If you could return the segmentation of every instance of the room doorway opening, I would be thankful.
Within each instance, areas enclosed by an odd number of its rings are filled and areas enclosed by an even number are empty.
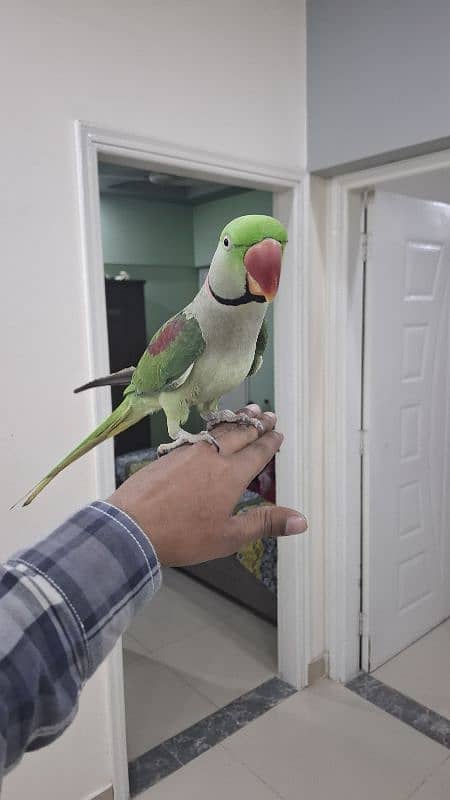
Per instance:
[[[302,260],[303,254],[301,233],[304,201],[298,177],[274,174],[270,168],[236,165],[223,159],[211,160],[209,156],[103,131],[81,123],[78,127],[79,166],[85,275],[88,337],[90,346],[92,376],[107,373],[109,358],[105,272],[113,282],[120,272],[130,274],[131,265],[121,256],[115,266],[119,268],[115,273],[102,251],[101,169],[110,170],[111,165],[165,176],[216,185],[214,190],[237,196],[259,191],[272,196],[274,215],[281,219],[288,229],[289,243],[285,253],[283,280],[274,309],[274,403],[281,428],[290,432],[276,465],[278,502],[307,510],[306,492],[307,457],[304,430],[302,382],[300,378],[305,368],[304,304]],[[298,687],[306,685],[309,659],[308,619],[309,611],[307,541],[281,541],[277,549],[278,573],[277,609],[278,671],[284,679]],[[125,797],[128,783],[122,648],[117,648],[109,659],[112,735],[116,769],[115,786]],[[112,442],[96,454],[97,493],[107,496],[115,484],[115,461]],[[112,406],[109,390],[102,389],[93,396],[94,418],[98,420],[106,415]],[[188,266],[196,271],[207,264],[198,262]],[[284,391],[288,383],[292,387],[290,392]]]
[[[205,564],[179,569],[164,569],[163,586],[157,598],[138,615],[124,637],[124,670],[128,757],[132,763],[157,746],[277,674],[277,540],[262,539],[233,556]],[[221,231],[228,220],[246,213],[273,214],[273,193],[118,164],[101,158],[98,165],[110,367],[114,372],[136,364],[153,335],[168,319],[188,305],[202,286]],[[169,440],[163,413],[147,418],[118,436],[113,443],[116,485],[155,459],[158,445]],[[269,307],[267,314],[269,341],[261,370],[221,400],[224,408],[238,408],[255,401],[265,410],[274,410],[273,308]],[[276,500],[275,458],[248,488],[239,501],[239,512]],[[193,434],[203,429],[204,423],[194,409],[185,427]],[[123,386],[111,389],[113,409],[122,402]]]

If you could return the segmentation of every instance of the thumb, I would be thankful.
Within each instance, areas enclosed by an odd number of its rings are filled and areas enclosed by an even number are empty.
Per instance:
[[[298,512],[288,508],[276,506],[260,506],[253,510],[239,514],[230,518],[226,524],[226,536],[234,540],[236,544],[236,551],[244,545],[262,538],[274,537],[304,533],[307,529],[308,525],[306,518]]]

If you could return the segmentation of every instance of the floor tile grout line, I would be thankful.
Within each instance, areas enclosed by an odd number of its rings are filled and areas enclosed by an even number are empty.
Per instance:
[[[192,630],[184,636],[171,642],[169,642],[151,651],[154,656],[161,651],[178,644],[186,640],[199,635],[207,630],[225,632],[230,636],[233,633],[237,632],[230,623],[228,619],[219,619],[213,620],[203,625],[200,625]],[[263,620],[258,621],[273,628],[269,623]],[[276,632],[276,626],[272,629]],[[144,645],[141,646],[145,649]]]
[[[414,796],[418,793],[437,772],[450,760],[450,753],[445,759],[437,765],[432,768],[427,774],[421,782],[421,783],[417,785],[405,800],[414,800]]]
[[[192,679],[192,683],[183,671],[180,672],[176,667],[169,666],[163,662],[158,662],[171,671],[190,688],[189,689],[199,695],[203,699],[214,706],[218,711],[224,708],[246,694],[256,690],[252,689],[243,695],[240,695],[225,702],[225,705],[218,705],[216,700],[214,700],[203,691],[197,687]],[[275,670],[272,674],[267,677],[265,682],[273,678],[277,677]]]
[[[198,624],[186,634],[184,634],[180,637],[166,643],[151,650],[147,649],[147,646],[134,634],[130,632],[127,633],[142,649],[150,657],[169,647],[180,643],[208,629],[216,630],[219,628],[229,625],[229,618],[222,619],[218,618],[205,623]],[[242,610],[241,608],[231,614],[231,619],[233,619],[235,614],[237,618]],[[260,620],[269,625],[271,625],[264,620]]]
[[[215,707],[218,712],[223,706],[217,705],[217,702],[213,700],[209,697],[202,691],[201,691],[192,683],[186,678],[184,677],[185,673],[181,673],[175,668],[169,667],[165,664],[164,665],[167,669],[171,669],[176,675],[179,679],[183,681],[190,690]]]
[[[274,676],[243,695],[177,734],[171,737],[135,759],[129,762],[130,785],[131,797],[134,797],[180,769],[181,766],[185,766],[217,745],[221,745],[232,735],[277,706],[284,700],[296,693],[296,689],[279,678]],[[150,776],[140,785],[139,780],[139,768],[151,759],[152,754],[157,758],[161,752],[166,755],[168,761],[176,761],[179,766],[168,770],[160,777],[161,769],[157,769],[156,775]],[[184,736],[188,739],[187,744],[193,746],[199,740],[203,741],[201,751],[191,754],[184,760],[180,759],[174,750],[175,741]],[[208,726],[215,717],[218,721],[221,718],[231,723],[227,731],[216,731],[216,736],[209,742],[204,740],[208,730]],[[248,718],[243,721],[239,719],[238,708],[246,709]],[[253,701],[256,706],[259,699],[261,705],[252,709],[246,708],[246,703]],[[203,738],[197,734],[202,726],[206,726]],[[267,696],[266,692],[268,685],[272,690],[272,696]],[[231,706],[235,710],[235,716],[228,710]],[[265,783],[260,776],[254,775],[261,781]],[[274,789],[267,784],[268,788],[277,793]],[[136,772],[136,778],[132,777]]]
[[[188,675],[176,667],[167,664],[163,661],[158,661],[156,658],[158,664],[165,667],[174,674],[193,691],[205,700],[216,707],[218,710],[224,707],[223,705],[217,705],[217,701],[213,699],[195,685],[194,681],[191,682]],[[135,654],[140,655],[154,661],[157,653],[172,645],[165,645],[150,653],[147,651],[145,656],[136,652]],[[194,635],[214,626],[207,625],[200,630],[193,632]],[[277,676],[276,667],[272,674],[268,674],[267,680]],[[225,705],[233,701],[238,698],[234,698],[231,700],[227,701]],[[177,640],[178,641],[171,644],[178,644],[181,640]],[[136,641],[144,648],[138,640],[134,640]]]
[[[450,750],[450,720],[442,715],[367,673],[361,673],[356,677],[347,683],[346,688],[385,712],[444,747]]]
[[[449,617],[434,625],[411,644],[409,645],[403,650],[395,654],[382,663],[383,664],[375,669],[373,674],[376,676],[376,672],[391,664],[397,659],[405,653],[426,640],[429,636],[439,629],[445,629],[450,621],[450,617]]]
[[[214,706],[217,711],[224,707],[220,706],[203,692],[201,691],[185,677],[185,673],[174,667],[163,662],[156,662],[174,676],[192,692],[197,695],[203,700]],[[135,653],[135,655],[140,655],[144,658],[147,657]],[[149,655],[150,660],[154,659]]]
[[[277,789],[269,783],[261,776],[250,768],[250,766],[235,755],[234,751],[229,749],[224,745],[220,745],[224,747],[223,748],[232,759],[234,761],[244,768],[252,775],[265,785],[269,789],[273,792],[277,800],[288,800],[285,796],[280,794],[278,789]],[[267,713],[277,707],[273,705],[272,709],[268,709]]]
[[[178,680],[183,683],[193,692],[207,702],[215,707],[217,711],[222,709],[239,698],[242,695],[238,695],[237,697],[227,701],[225,705],[218,705],[216,700],[214,700],[203,691],[198,688],[193,681],[191,682],[184,672],[179,670],[177,667],[174,667],[163,662],[156,662],[164,667],[169,672],[176,676]],[[270,680],[278,676],[275,671],[270,675],[268,676],[266,680]],[[136,655],[140,655],[144,658],[147,656],[137,653],[133,653]],[[150,654],[149,658],[153,660]],[[253,689],[248,691],[255,691]]]
[[[184,641],[191,638],[191,636],[196,634],[206,629],[214,626],[208,622],[206,625],[200,625],[189,631],[189,633],[183,635],[179,638],[177,638],[151,650],[148,650],[145,644],[133,634],[131,633],[128,634],[145,652],[149,657],[151,657],[160,651],[166,648]]]

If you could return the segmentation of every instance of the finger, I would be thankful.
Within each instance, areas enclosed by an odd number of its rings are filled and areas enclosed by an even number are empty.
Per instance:
[[[249,416],[256,417],[261,417],[262,413],[261,407],[255,403],[251,403],[237,410],[236,413],[245,413]]]
[[[240,550],[243,546],[262,538],[285,536],[303,533],[307,530],[308,524],[306,518],[298,512],[288,508],[275,506],[260,506],[253,510],[231,517],[226,524],[225,533],[227,540],[234,552]]]
[[[258,429],[253,426],[234,423],[225,423],[217,426],[211,431],[214,437],[218,441],[220,448],[220,453],[225,456],[233,455],[257,440],[261,436],[274,429],[276,422],[276,416],[271,412],[267,412],[257,417],[261,423],[262,428]]]
[[[280,448],[284,438],[282,434],[274,430],[270,430],[244,448],[232,455],[233,464],[236,477],[246,486],[260,473]]]
[[[253,403],[236,410],[235,414],[246,414],[248,417],[261,420],[262,412],[259,405]],[[215,438],[217,434],[221,435],[224,433],[229,433],[235,429],[238,424],[236,423],[223,422],[214,426],[213,431]],[[244,427],[241,423],[240,427]]]

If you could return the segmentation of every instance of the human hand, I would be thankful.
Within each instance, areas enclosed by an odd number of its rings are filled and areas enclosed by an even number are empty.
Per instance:
[[[260,433],[253,427],[225,423],[214,428],[214,436],[220,444],[220,452],[205,442],[183,446],[135,473],[110,496],[109,502],[124,511],[137,522],[149,538],[163,566],[180,566],[199,563],[233,554],[249,543],[263,537],[290,535],[304,532],[307,528],[307,521],[298,511],[276,506],[262,506],[237,516],[231,515],[242,493],[254,477],[258,475],[279,449],[283,440],[283,435],[275,431],[276,416],[269,412],[262,414],[260,407],[252,404],[244,409],[246,413],[261,420],[264,429]]]

